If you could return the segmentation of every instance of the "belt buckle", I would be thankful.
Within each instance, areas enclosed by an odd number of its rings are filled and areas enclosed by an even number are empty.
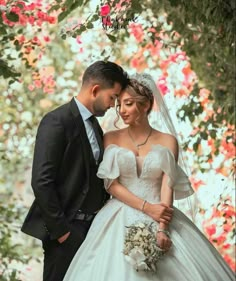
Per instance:
[[[96,214],[89,214],[83,213],[83,212],[82,210],[78,210],[76,216],[77,219],[80,220],[91,221],[95,215]]]
[[[83,210],[78,210],[76,216],[77,219],[80,220],[84,220],[85,216],[85,214],[81,211]]]

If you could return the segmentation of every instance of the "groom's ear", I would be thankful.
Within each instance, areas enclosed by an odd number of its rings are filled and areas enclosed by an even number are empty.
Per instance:
[[[97,97],[98,93],[101,89],[100,85],[96,84],[92,86],[91,91],[92,96],[95,98]]]

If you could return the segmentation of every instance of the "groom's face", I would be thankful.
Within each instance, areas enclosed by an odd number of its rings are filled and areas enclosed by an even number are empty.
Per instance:
[[[93,104],[93,111],[94,115],[99,116],[103,116],[110,107],[114,107],[115,103],[115,102],[121,91],[121,86],[119,83],[115,83],[114,86],[115,87],[103,89],[99,86],[97,89],[96,97]]]

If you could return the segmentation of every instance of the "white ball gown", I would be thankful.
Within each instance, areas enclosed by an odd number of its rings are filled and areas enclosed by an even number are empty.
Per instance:
[[[137,221],[152,221],[152,219],[141,212],[126,205],[118,200],[113,198],[102,208],[95,218],[84,242],[76,254],[65,276],[64,281],[181,281],[234,281],[234,274],[217,251],[200,231],[182,212],[175,208],[173,218],[169,227],[171,238],[173,244],[171,249],[158,263],[158,272],[136,271],[134,267],[127,262],[123,253],[126,227]],[[163,172],[167,174],[169,178],[169,186],[173,188],[176,198],[182,198],[188,196],[193,192],[187,177],[181,168],[177,165],[173,155],[166,147],[159,145],[154,145],[149,153],[142,159],[136,157],[133,152],[124,148],[114,145],[110,145],[105,149],[103,162],[101,164],[98,171],[98,176],[104,179],[106,188],[108,188],[113,179],[119,178],[119,182],[136,195],[152,203],[156,203],[160,202],[160,191]]]

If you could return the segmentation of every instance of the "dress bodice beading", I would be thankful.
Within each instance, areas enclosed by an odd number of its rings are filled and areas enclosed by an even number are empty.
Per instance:
[[[187,176],[181,168],[176,162],[173,154],[167,147],[160,145],[153,145],[151,149],[147,155],[141,159],[137,159],[136,155],[131,150],[112,144],[105,149],[103,160],[98,170],[97,177],[104,179],[105,188],[108,189],[114,179],[118,179],[120,183],[136,195],[152,202],[160,202],[160,193],[163,174],[164,172],[168,177],[168,184],[174,191],[174,199],[181,199],[190,196],[194,192],[189,181]]]

